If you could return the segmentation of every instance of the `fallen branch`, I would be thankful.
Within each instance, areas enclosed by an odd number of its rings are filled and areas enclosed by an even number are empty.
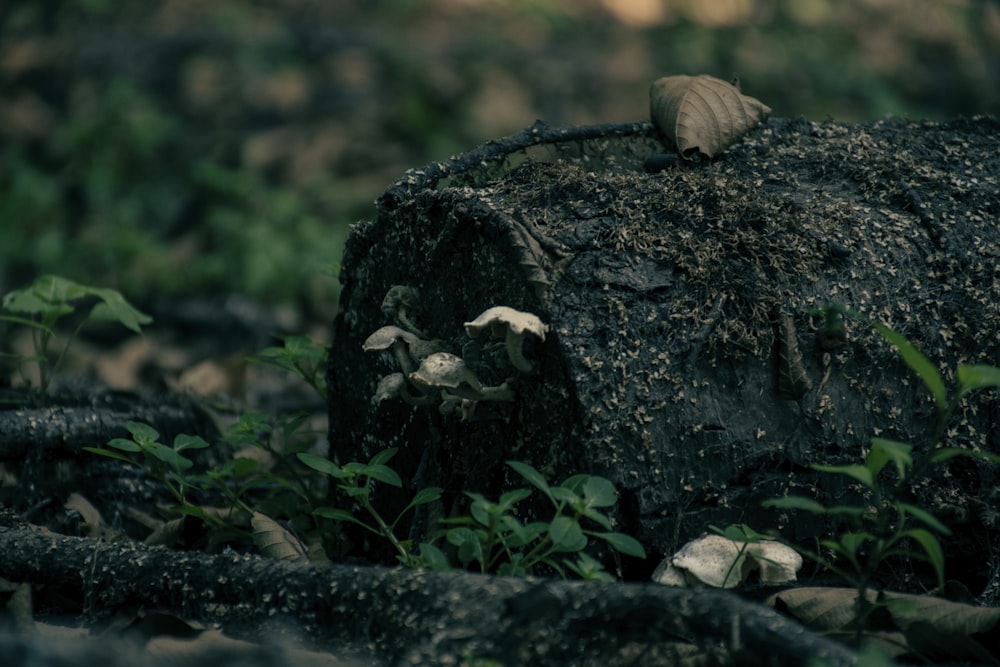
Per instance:
[[[139,609],[166,611],[187,619],[219,625],[229,636],[280,639],[285,632],[315,647],[344,653],[373,652],[390,663],[455,664],[470,657],[490,658],[505,664],[561,665],[586,659],[594,664],[659,664],[693,652],[743,664],[802,665],[821,657],[830,665],[849,665],[854,655],[842,646],[815,635],[777,613],[721,591],[680,589],[650,584],[597,584],[373,567],[297,565],[248,555],[181,552],[129,542],[104,543],[21,528],[0,527],[0,578],[55,587],[64,595],[77,597],[92,620]]]

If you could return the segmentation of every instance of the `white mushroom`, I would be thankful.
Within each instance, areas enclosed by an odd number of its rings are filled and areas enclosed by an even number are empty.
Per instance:
[[[456,396],[473,400],[479,400],[483,398],[483,385],[460,357],[446,352],[439,352],[430,355],[422,362],[417,370],[409,374],[409,378],[418,385],[430,388],[443,389]]]
[[[671,559],[673,566],[683,571],[688,584],[699,583],[718,588],[732,588],[737,586],[743,581],[746,564],[746,543],[738,543],[722,536],[712,534],[692,541],[684,545]]]
[[[467,334],[475,339],[487,326],[496,338],[504,338],[508,357],[516,369],[524,373],[532,372],[533,366],[523,355],[523,342],[526,334],[530,334],[544,341],[548,327],[536,315],[503,306],[488,308],[474,320],[464,324]]]
[[[419,336],[425,335],[414,323],[410,315],[419,303],[419,291],[415,288],[402,285],[393,285],[386,294],[381,305],[381,309],[383,313],[395,318],[401,325],[411,332]]]
[[[380,351],[390,349],[397,360],[404,373],[409,374],[413,372],[414,363],[409,351],[409,347],[420,340],[416,335],[394,326],[384,326],[377,330],[367,338],[363,345],[363,350],[367,352],[372,351]]]
[[[796,581],[798,570],[802,567],[803,561],[802,556],[789,546],[773,540],[764,540],[748,544],[748,551],[751,556],[759,565],[761,582],[767,584],[783,584]]]
[[[417,406],[434,404],[435,398],[425,395],[415,395],[410,392],[407,381],[403,373],[398,372],[387,375],[381,379],[371,400],[372,404],[376,405],[385,400],[398,397],[408,404]]]
[[[756,542],[735,541],[719,535],[712,534],[688,542],[674,555],[665,559],[653,574],[653,581],[669,585],[692,586],[704,585],[722,588],[733,588],[744,582],[752,571],[759,568],[761,582],[765,584],[780,584],[795,581],[797,571],[801,568],[802,558],[796,551],[787,546],[772,540],[763,540]]]

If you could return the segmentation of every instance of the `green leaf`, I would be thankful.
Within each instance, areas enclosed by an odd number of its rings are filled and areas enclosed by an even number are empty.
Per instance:
[[[549,526],[546,522],[533,522],[525,526],[520,523],[515,517],[509,515],[505,515],[500,518],[500,523],[505,532],[504,542],[506,547],[514,549],[523,547],[535,541],[545,534]]]
[[[470,505],[469,511],[471,515],[477,522],[483,526],[489,526],[491,522],[491,518],[495,504],[489,501],[479,494],[467,493],[474,500]]]
[[[582,550],[587,545],[587,539],[582,530],[578,522],[568,517],[558,516],[550,523],[548,532],[553,544],[553,548],[559,551],[573,552]]]
[[[180,434],[175,437],[174,442],[173,449],[178,452],[188,449],[200,449],[209,447],[209,443],[199,436],[195,436],[184,434]]]
[[[948,402],[947,393],[942,377],[933,363],[918,350],[902,335],[883,324],[849,307],[843,307],[843,312],[855,319],[869,324],[889,342],[896,347],[905,363],[920,377],[932,395],[939,412],[945,410]]]
[[[0,315],[0,321],[9,322],[13,324],[17,324],[39,329],[51,335],[55,333],[53,330],[43,324],[32,319],[10,315]],[[13,357],[18,355],[9,355]]]
[[[385,465],[369,465],[365,466],[361,474],[381,482],[400,488],[402,487],[402,481],[397,472]]]
[[[581,507],[583,506],[583,499],[571,489],[562,486],[559,486],[551,488],[551,496],[554,500],[568,504],[572,506]]]
[[[835,540],[821,540],[820,543],[847,557],[852,563],[856,562],[858,551],[865,542],[872,542],[876,540],[875,536],[866,532],[844,532],[837,536]]]
[[[475,561],[481,564],[484,562],[484,554],[482,542],[478,533],[474,531],[464,528],[456,528],[449,531],[447,535],[448,541],[458,547],[457,554],[460,560],[464,563]]]
[[[310,468],[324,474],[340,479],[347,476],[342,468],[328,459],[324,457],[310,453],[300,453],[296,456],[301,462]]]
[[[134,461],[130,458],[124,455],[114,451],[95,447],[83,447],[83,450],[110,458],[119,460],[125,462],[134,464]],[[138,447],[136,450],[128,450],[131,451],[138,451]],[[124,442],[130,442],[129,440]]]
[[[362,498],[367,499],[370,493],[368,486],[359,486],[346,484],[342,484],[337,487],[347,495],[352,498]]]
[[[391,448],[380,451],[373,456],[369,462],[370,465],[380,465],[384,464],[388,461],[398,452],[398,448]]]
[[[151,442],[153,443],[143,444],[142,448],[144,452],[152,456],[165,463],[177,471],[187,470],[193,466],[193,462],[189,459],[178,453],[173,449],[159,442]]]
[[[587,508],[583,511],[582,516],[586,517],[598,524],[606,530],[611,530],[612,525],[609,519],[602,513],[593,509]]]
[[[544,492],[549,498],[553,497],[549,486],[543,475],[530,465],[519,461],[506,461],[507,465],[513,469],[530,483]]]
[[[452,569],[445,553],[435,546],[429,543],[423,542],[418,547],[419,553],[426,567],[434,571],[448,571]]]
[[[120,438],[115,438],[108,442],[109,446],[125,451],[134,452],[139,452],[143,450],[137,443],[131,440]]]
[[[956,372],[958,385],[957,389],[959,394],[963,396],[973,391],[984,388],[993,387],[1000,387],[1000,367],[985,365],[959,365]]]
[[[442,496],[443,490],[438,487],[427,487],[417,492],[414,497],[408,505],[406,509],[436,501]]]
[[[349,512],[338,508],[328,507],[320,507],[312,511],[313,515],[333,520],[354,523],[372,532],[378,532],[377,530],[357,518]]]
[[[511,509],[517,503],[531,496],[532,492],[531,490],[522,488],[523,489],[515,489],[502,494],[497,504],[501,511],[505,512]]]
[[[902,512],[910,515],[917,519],[932,529],[945,535],[950,535],[951,531],[947,526],[930,513],[920,507],[897,501],[896,506]]]
[[[872,447],[866,459],[865,467],[869,469],[873,477],[877,476],[885,464],[890,460],[895,463],[899,477],[902,478],[912,465],[912,458],[910,453],[913,449],[912,445],[882,438],[871,438]]]
[[[767,500],[762,503],[762,507],[772,507],[782,509],[798,509],[808,511],[817,514],[825,514],[828,510],[816,500],[800,496],[786,496],[779,498],[775,498]]]
[[[576,474],[563,481],[559,486],[568,490],[578,495],[582,495],[582,489],[587,480],[590,478],[590,475],[584,474]]]
[[[141,333],[141,325],[150,323],[152,318],[132,307],[117,290],[85,286],[55,275],[44,275],[38,277],[29,287],[6,294],[3,301],[4,307],[14,312],[42,315],[43,325],[49,326],[60,317],[76,310],[69,302],[88,295],[96,297],[100,301],[91,310],[88,319],[116,321],[137,333]]]
[[[607,542],[616,550],[626,555],[641,558],[645,558],[646,554],[644,549],[640,542],[634,538],[625,534],[614,532],[606,533],[591,533],[595,537],[601,539]]]
[[[113,289],[101,288],[85,288],[86,292],[101,299],[101,303],[95,305],[88,316],[90,320],[116,321],[135,333],[141,333],[141,326],[152,322],[152,318],[136,309],[128,303],[121,293]]]
[[[756,531],[746,524],[730,525],[723,529],[711,524],[709,528],[716,533],[732,541],[739,542],[754,542],[762,540],[770,540],[774,538]]]
[[[600,562],[595,559],[584,552],[580,552],[575,562],[565,561],[566,568],[573,572],[582,579],[586,581],[593,581],[607,583],[611,583],[615,580],[610,574],[606,572]]]
[[[944,579],[944,555],[937,537],[925,529],[913,529],[902,532],[902,535],[909,537],[920,544],[927,556],[927,559],[934,568],[938,579],[939,586],[943,587]]]
[[[160,436],[159,432],[151,426],[144,423],[132,421],[126,421],[125,425],[127,430],[131,433],[134,441],[140,445],[156,442]]]
[[[828,465],[812,464],[810,467],[816,470],[830,473],[847,475],[859,481],[870,489],[874,489],[874,478],[871,471],[865,466],[857,464],[843,465]]]
[[[618,499],[618,494],[614,485],[611,481],[599,476],[590,476],[583,485],[583,494],[586,504],[590,507],[609,507],[614,505]]]

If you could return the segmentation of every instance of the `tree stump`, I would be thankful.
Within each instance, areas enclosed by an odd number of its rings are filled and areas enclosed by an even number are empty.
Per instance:
[[[636,536],[654,553],[667,554],[714,525],[746,522],[796,540],[824,532],[814,520],[761,510],[760,501],[793,492],[847,503],[855,490],[810,470],[811,463],[861,463],[874,435],[928,447],[935,406],[925,388],[888,344],[865,326],[848,323],[846,340],[830,346],[815,310],[833,301],[848,305],[902,333],[953,382],[956,363],[1000,363],[1000,120],[981,117],[938,123],[893,119],[860,125],[772,118],[713,161],[660,160],[663,170],[647,174],[643,162],[665,148],[649,123],[558,130],[541,124],[451,160],[411,171],[379,198],[376,219],[359,223],[348,240],[341,274],[343,289],[329,365],[331,459],[360,461],[389,446],[401,449],[393,462],[410,489],[378,489],[375,501],[390,517],[423,485],[443,486],[454,509],[467,489],[495,498],[503,489],[526,484],[503,464],[510,458],[530,462],[554,483],[581,472],[606,476],[619,488],[618,529]],[[506,383],[515,400],[478,403],[443,415],[437,404],[417,407],[397,399],[373,401],[380,378],[401,370],[389,351],[360,353],[368,336],[384,325],[406,326],[464,360],[485,386]],[[947,555],[976,554],[975,567],[962,568],[970,586],[984,587],[989,571],[987,543],[998,544],[997,467],[963,459],[919,487],[922,502],[958,531]],[[550,327],[544,342],[529,339],[524,346],[532,372],[514,370],[499,338],[468,336],[463,325],[494,305],[535,313]],[[989,392],[969,398],[947,433],[950,445],[1000,451],[997,401]],[[414,289],[404,311],[382,302],[394,285]],[[626,564],[626,575],[647,576],[656,559],[644,565]]]

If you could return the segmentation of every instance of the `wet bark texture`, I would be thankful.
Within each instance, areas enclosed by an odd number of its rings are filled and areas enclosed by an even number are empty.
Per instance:
[[[804,517],[768,513],[758,508],[763,499],[791,492],[839,502],[856,501],[849,484],[815,476],[810,463],[860,463],[873,435],[927,447],[936,414],[924,386],[886,342],[862,325],[848,323],[846,342],[829,344],[814,310],[832,301],[847,304],[898,330],[934,361],[951,384],[956,363],[1000,363],[1000,121],[983,117],[940,123],[891,120],[859,125],[773,118],[713,161],[665,161],[665,170],[646,174],[642,163],[665,148],[647,123],[607,127],[598,132],[556,130],[540,125],[456,159],[410,172],[382,195],[375,220],[358,223],[349,239],[342,269],[343,292],[329,367],[331,456],[343,462],[366,459],[381,448],[401,448],[393,462],[411,488],[398,493],[381,489],[376,501],[390,516],[422,485],[443,486],[454,508],[464,488],[495,497],[505,488],[525,485],[502,464],[509,459],[527,460],[556,482],[578,472],[607,475],[619,488],[618,529],[636,536],[655,554],[669,553],[713,524],[748,522],[760,529],[775,528],[794,541],[825,529]],[[514,403],[479,403],[471,420],[394,400],[372,402],[378,379],[399,369],[391,353],[358,353],[369,333],[396,321],[380,304],[392,285],[413,286],[421,296],[408,315],[418,329],[465,359],[485,385],[509,381],[517,394]],[[982,590],[989,576],[988,545],[997,546],[996,497],[997,469],[963,460],[918,487],[919,499],[955,529],[959,538],[949,541],[950,575],[965,574],[971,589]],[[526,375],[513,371],[499,342],[466,336],[462,325],[495,304],[534,312],[551,326],[544,343],[525,347],[537,370]],[[997,400],[987,392],[969,399],[951,424],[948,444],[1000,451]],[[656,565],[653,557],[647,565],[624,564],[633,574]]]
[[[694,591],[654,585],[593,584],[536,579],[488,577],[461,573],[443,574],[399,568],[301,565],[239,554],[182,553],[132,542],[108,543],[0,526],[0,569],[8,579],[57,587],[62,595],[80,599],[84,612],[96,620],[158,610],[219,627],[232,636],[277,644],[292,639],[362,664],[456,664],[471,658],[489,658],[505,665],[601,665],[676,664],[695,655],[720,664],[801,665],[822,657],[831,665],[850,665],[853,653],[840,645],[809,632],[775,612],[721,591]],[[0,656],[9,647],[0,632]]]

